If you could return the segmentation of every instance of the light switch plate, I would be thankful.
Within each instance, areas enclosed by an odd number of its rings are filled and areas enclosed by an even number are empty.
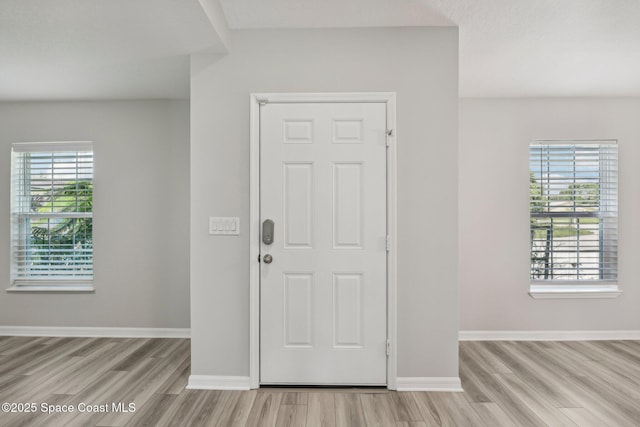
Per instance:
[[[239,217],[209,217],[209,235],[240,235]]]

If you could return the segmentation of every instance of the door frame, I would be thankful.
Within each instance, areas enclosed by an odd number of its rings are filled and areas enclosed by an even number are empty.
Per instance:
[[[250,356],[249,377],[251,389],[260,388],[260,265],[258,258],[260,251],[260,106],[269,103],[385,103],[387,114],[387,232],[388,238],[387,265],[387,334],[388,346],[387,369],[387,389],[396,390],[397,366],[397,157],[396,96],[395,92],[347,92],[345,93],[251,93],[250,98],[250,222],[249,226],[250,246],[250,281],[249,292],[250,314],[249,318],[250,336],[249,348]]]

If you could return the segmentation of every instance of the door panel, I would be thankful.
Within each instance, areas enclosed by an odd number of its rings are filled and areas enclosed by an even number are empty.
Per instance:
[[[260,379],[262,384],[314,384],[385,385],[386,378],[386,103],[302,103],[298,104],[265,104],[260,109],[260,203],[261,221],[272,219],[275,224],[273,244],[261,244],[260,325]],[[272,263],[264,263],[266,254],[272,255]]]
[[[314,172],[313,163],[297,163],[285,162],[283,172],[284,180],[284,187],[283,194],[284,200],[282,224],[285,233],[284,240],[284,248],[289,249],[312,248],[312,239],[314,218],[313,217],[314,208],[313,201],[314,187],[313,178]]]
[[[333,321],[334,327],[334,348],[362,348],[363,343],[362,336],[362,297],[361,293],[362,289],[363,273],[333,273],[333,297],[334,317]]]
[[[362,171],[362,163],[333,163],[333,249],[362,249],[363,220],[361,207],[363,194],[361,185]]]
[[[312,345],[312,333],[313,281],[313,274],[305,273],[284,273],[284,324],[285,347],[303,347],[310,348]]]

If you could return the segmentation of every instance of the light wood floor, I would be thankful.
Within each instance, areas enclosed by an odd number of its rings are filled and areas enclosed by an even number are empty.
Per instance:
[[[389,392],[385,390],[263,389],[243,392],[184,390],[190,370],[189,341],[176,339],[140,339],[0,337],[0,402],[36,403],[36,413],[0,413],[0,426],[213,426],[381,426],[404,427],[445,426],[640,426],[640,341],[580,342],[462,342],[460,346],[460,373],[465,393]],[[42,414],[41,403],[52,405],[73,405],[76,411],[71,413]],[[80,404],[109,405],[109,413],[77,412]],[[114,412],[111,403],[135,404],[135,412]]]

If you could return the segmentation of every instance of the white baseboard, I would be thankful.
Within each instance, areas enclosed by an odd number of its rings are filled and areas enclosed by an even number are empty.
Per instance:
[[[618,330],[616,331],[459,331],[459,340],[462,341],[574,341],[579,340],[583,341],[596,340],[640,340],[640,331],[636,330]]]
[[[22,326],[0,326],[0,336],[45,336],[68,337],[106,337],[129,338],[190,338],[190,328],[127,328],[119,327],[115,328],[109,327],[44,327]]]
[[[222,390],[250,390],[250,378],[247,376],[224,376],[202,375],[190,375],[186,389]]]
[[[450,392],[459,392],[463,391],[460,379],[457,377],[397,377],[396,387],[397,391],[427,391]]]

